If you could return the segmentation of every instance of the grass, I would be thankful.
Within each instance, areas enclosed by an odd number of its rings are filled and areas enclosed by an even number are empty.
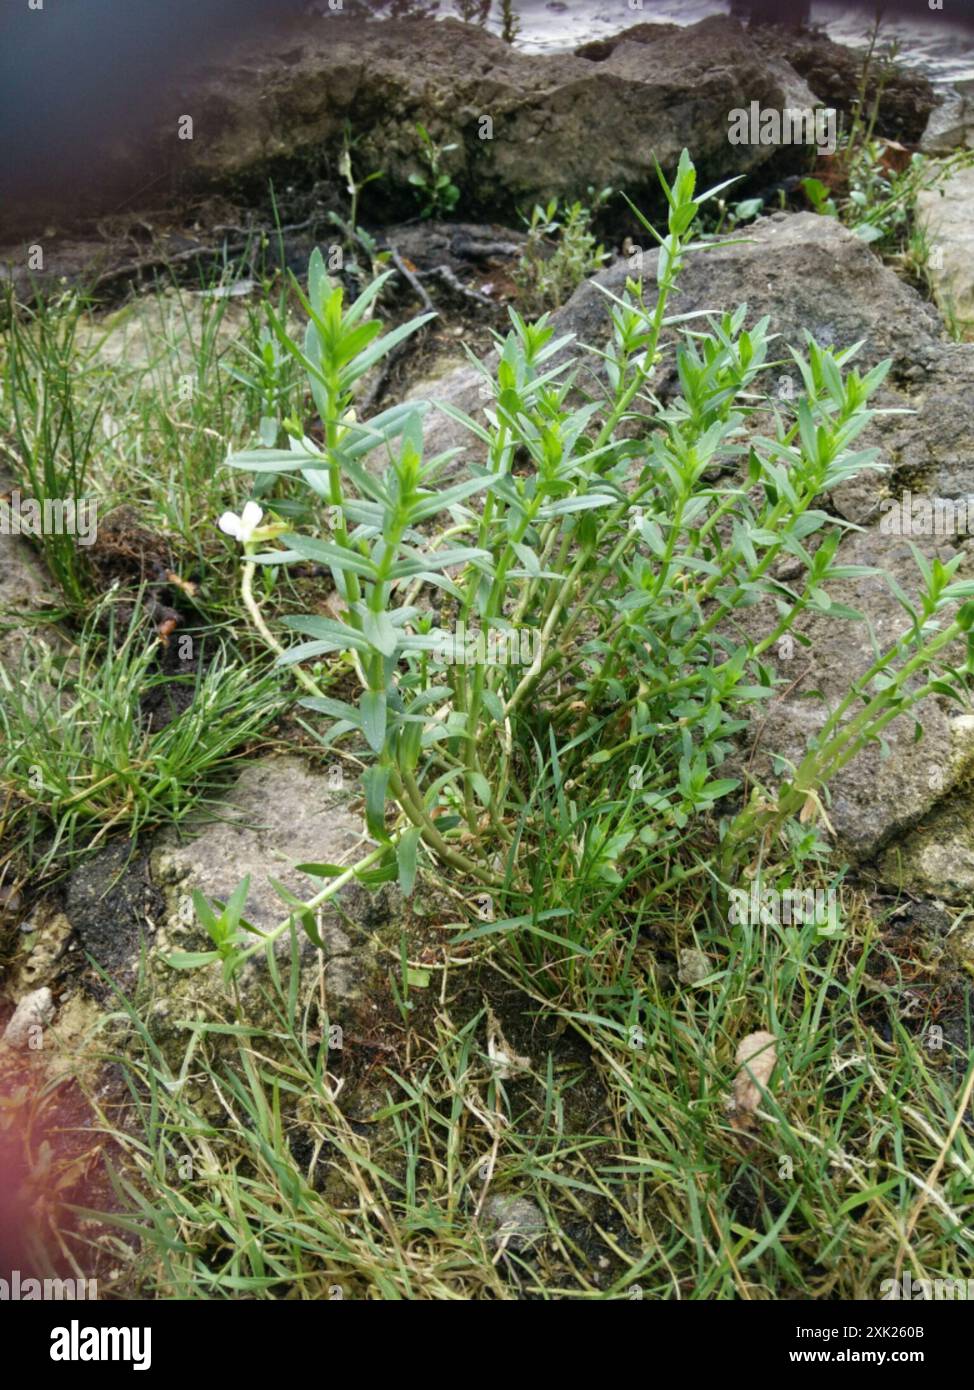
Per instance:
[[[62,872],[101,846],[112,831],[124,830],[133,841],[147,830],[164,823],[179,824],[198,806],[207,775],[246,748],[282,708],[279,683],[273,673],[255,671],[218,648],[211,653],[201,642],[195,673],[176,677],[159,666],[161,644],[143,610],[131,611],[113,591],[94,610],[75,647],[67,651],[41,642],[12,674],[0,667],[2,752],[0,756],[0,785],[6,802],[3,829],[11,854],[26,856],[35,874],[44,875],[55,863]],[[161,695],[163,716],[156,722],[148,706]]]
[[[900,1264],[917,1278],[967,1277],[974,1251],[970,1219],[971,1129],[957,1120],[971,1075],[971,996],[937,938],[903,929],[902,905],[866,893],[816,859],[809,844],[776,842],[773,859],[744,866],[779,886],[825,886],[841,894],[841,927],[727,925],[703,843],[696,863],[678,864],[650,836],[620,874],[599,827],[623,819],[628,792],[614,763],[577,806],[553,762],[539,753],[534,795],[518,829],[534,846],[531,882],[475,900],[429,868],[419,882],[436,906],[420,950],[415,918],[369,986],[370,1017],[338,1037],[318,990],[302,995],[294,945],[289,969],[269,952],[264,984],[273,1022],[258,1029],[229,987],[186,1032],[185,1048],[163,1047],[154,1031],[151,994],[117,995],[87,1052],[121,1068],[127,1095],[111,1110],[96,1086],[88,1097],[112,1166],[112,1197],[94,1210],[76,1201],[50,1213],[50,1235],[86,1270],[104,1269],[103,1291],[149,1298],[684,1299],[874,1298]],[[145,611],[128,612],[144,581],[106,595],[96,568],[45,539],[45,556],[73,617],[59,644],[36,642],[2,685],[4,836],[38,876],[100,846],[112,835],[185,820],[251,746],[267,739],[280,703],[278,677],[256,675],[235,589],[237,560],[212,523],[251,493],[241,474],[220,468],[229,445],[266,437],[261,422],[304,407],[286,363],[267,356],[262,312],[247,308],[230,334],[233,300],[214,296],[149,311],[151,353],[109,365],[83,299],[71,297],[19,317],[7,340],[4,370],[7,452],[22,481],[47,495],[83,488],[133,508],[147,534],[162,537],[197,588],[188,635],[202,636],[205,659],[175,681]],[[777,1069],[756,1115],[746,1121],[727,1110],[739,1040],[762,1027],[779,1037]],[[491,1223],[492,1198],[518,1196],[534,1203],[544,1226],[527,1247]],[[304,504],[279,477],[257,484],[294,518]],[[182,707],[159,728],[140,711],[167,690]],[[710,967],[693,985],[680,980],[681,953],[694,948]],[[296,581],[280,574],[264,586],[271,620]],[[943,1021],[942,1046],[931,1044],[931,1020]]]
[[[281,709],[276,678],[249,666],[253,645],[232,635],[243,614],[233,588],[235,565],[232,544],[215,528],[218,516],[253,492],[220,473],[229,438],[259,437],[266,414],[284,414],[289,400],[289,371],[263,363],[263,309],[222,293],[234,276],[227,269],[192,294],[170,283],[106,317],[97,316],[85,294],[70,292],[23,307],[7,295],[7,332],[0,345],[0,448],[6,465],[25,498],[96,498],[99,542],[81,547],[72,535],[45,534],[34,541],[55,584],[57,607],[30,616],[31,634],[18,669],[0,668],[2,866],[20,880],[64,871],[116,831],[136,836],[160,823],[180,823],[200,802],[211,778],[268,731]],[[161,595],[178,605],[180,622],[173,646],[185,638],[196,658],[173,669],[152,614]],[[144,707],[160,702],[171,705],[172,721],[153,729]]]
[[[128,1077],[132,1108],[125,1125],[104,1117],[118,1151],[115,1225],[140,1237],[139,1247],[111,1246],[125,1286],[147,1297],[459,1299],[480,1298],[872,1299],[893,1271],[910,1216],[917,1221],[906,1266],[916,1278],[966,1277],[974,1245],[966,1227],[972,1137],[964,1129],[933,1200],[924,1185],[947,1145],[972,1041],[969,1011],[956,1042],[936,1052],[900,1013],[904,972],[883,944],[883,924],[851,893],[845,931],[832,941],[807,930],[749,929],[732,937],[671,919],[658,929],[651,952],[639,943],[643,920],[597,911],[573,920],[576,954],[571,966],[532,928],[482,937],[466,964],[436,978],[407,1027],[396,1016],[391,962],[375,1030],[385,1049],[362,1078],[367,1039],[348,1039],[329,1055],[320,1044],[330,1025],[297,990],[297,966],[267,978],[276,1023],[255,1031],[228,999],[190,1031],[185,1055],[175,1063],[155,1043],[143,1011],[123,1004],[132,1033],[119,1059]],[[752,1126],[741,1129],[726,1112],[736,1039],[766,1021],[782,1038],[777,1075]],[[529,1252],[490,1223],[490,1197],[528,1197],[544,1220]],[[505,1081],[487,1042],[496,1024],[475,997],[508,1000],[503,1026],[529,1067]],[[679,985],[665,960],[691,938],[710,956],[714,970],[694,987]]]
[[[25,494],[39,498],[98,497],[101,521],[117,507],[131,507],[147,531],[163,535],[203,586],[210,584],[216,609],[233,590],[227,577],[232,551],[213,529],[219,514],[250,496],[250,487],[238,486],[220,470],[230,439],[256,438],[269,411],[278,419],[288,411],[295,386],[287,363],[268,370],[263,363],[265,318],[262,307],[224,293],[234,281],[228,269],[192,293],[169,282],[157,281],[156,291],[104,318],[96,317],[83,294],[70,293],[26,308],[9,300],[5,310],[9,326],[0,360],[0,416],[5,460]],[[44,560],[66,596],[82,614],[100,590],[88,556],[69,536],[44,536]],[[277,482],[275,495],[281,496],[287,485]]]

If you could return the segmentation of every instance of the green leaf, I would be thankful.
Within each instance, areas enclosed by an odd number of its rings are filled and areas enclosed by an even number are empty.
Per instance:
[[[496,724],[504,724],[504,703],[500,697],[495,691],[485,688],[482,692],[482,703]]]
[[[433,318],[437,316],[435,312],[428,312],[417,316],[379,339],[363,352],[358,355],[343,371],[339,379],[341,390],[346,390],[375,363],[381,360],[399,343],[414,333]]]
[[[366,578],[374,579],[376,575],[375,568],[369,560],[348,549],[298,534],[289,533],[281,537],[283,543],[301,557],[326,564],[334,570],[347,571]]]
[[[166,964],[175,969],[193,969],[214,963],[220,959],[220,954],[214,950],[209,952],[179,952],[163,957]]]
[[[401,834],[396,847],[399,883],[403,896],[408,898],[413,891],[417,870],[417,852],[421,832],[418,827],[410,827]]]
[[[291,629],[321,641],[333,643],[335,650],[352,649],[363,653],[369,651],[369,642],[364,634],[346,624],[334,620],[311,616],[286,616],[283,621]]]
[[[298,644],[286,650],[277,660],[275,664],[279,667],[284,667],[343,649],[344,644],[334,640],[321,640]]]
[[[408,577],[424,572],[436,573],[447,568],[465,564],[477,559],[490,559],[489,551],[477,548],[466,547],[457,549],[426,553],[419,557],[400,561],[391,569],[390,578]]]
[[[319,697],[306,697],[299,701],[301,706],[327,715],[334,719],[346,720],[353,726],[358,726],[360,722],[360,716],[357,708],[345,702],[325,696]]]
[[[299,451],[292,451],[269,448],[258,449],[235,452],[224,461],[228,466],[254,472],[261,472],[277,474],[307,469],[326,469],[328,460],[322,456]]]
[[[538,510],[538,516],[542,519],[549,519],[569,514],[614,504],[617,500],[614,496],[605,494],[585,494],[578,496],[565,498],[556,502],[544,505]]]
[[[368,743],[374,752],[378,753],[382,751],[385,741],[387,714],[387,704],[385,691],[363,691],[360,698],[359,707],[361,715],[363,732]]]
[[[366,806],[366,824],[371,835],[381,841],[388,841],[389,837],[385,825],[385,810],[386,796],[390,772],[389,768],[376,765],[366,770],[362,775]]]
[[[228,934],[232,933],[240,922],[250,888],[250,876],[246,875],[236,886],[226,906],[223,916],[228,928]]]
[[[398,640],[397,631],[385,613],[367,610],[363,617],[363,634],[369,643],[384,656],[392,657],[397,650]]]

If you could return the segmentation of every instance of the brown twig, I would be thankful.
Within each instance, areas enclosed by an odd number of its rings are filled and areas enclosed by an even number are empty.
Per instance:
[[[423,304],[423,308],[427,311],[433,311],[434,307],[431,298],[420,282],[416,273],[410,270],[406,265],[398,249],[394,246],[389,246],[389,253],[394,265]]]

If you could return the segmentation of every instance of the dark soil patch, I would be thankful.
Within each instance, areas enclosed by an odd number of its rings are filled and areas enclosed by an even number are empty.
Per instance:
[[[130,845],[125,841],[112,844],[75,870],[68,885],[65,909],[85,954],[93,959],[112,983],[107,983],[95,968],[85,961],[81,965],[81,981],[85,989],[101,1003],[111,998],[112,986],[129,995],[137,981],[139,959],[143,944],[150,944],[164,906],[163,895],[152,883],[146,854],[132,855]]]

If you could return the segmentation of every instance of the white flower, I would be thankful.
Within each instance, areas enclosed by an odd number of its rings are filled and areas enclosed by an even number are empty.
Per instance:
[[[263,516],[263,509],[255,501],[248,501],[243,508],[242,515],[238,516],[232,512],[226,512],[219,517],[218,525],[220,530],[236,539],[242,544],[246,544],[251,540],[253,533],[260,523]]]

